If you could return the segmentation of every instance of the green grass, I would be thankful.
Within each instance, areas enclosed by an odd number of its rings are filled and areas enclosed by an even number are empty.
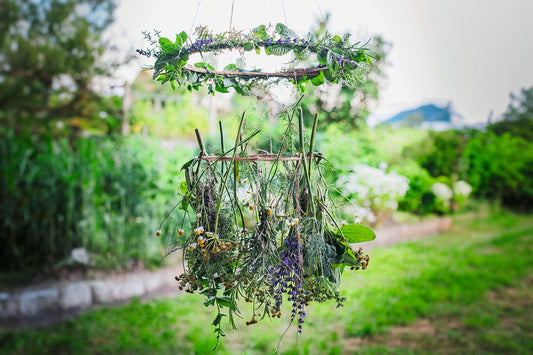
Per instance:
[[[296,341],[294,327],[290,329],[280,345],[280,352],[287,354],[339,354],[354,353],[375,354],[398,353],[462,353],[466,349],[472,353],[530,353],[533,349],[529,335],[533,330],[527,316],[532,279],[525,277],[533,272],[533,218],[501,212],[482,217],[462,216],[456,218],[454,228],[448,233],[417,242],[400,244],[371,251],[370,269],[354,275],[345,274],[341,292],[349,298],[344,308],[336,309],[334,304],[321,304],[310,307],[303,334]],[[0,354],[92,354],[96,353],[131,354],[201,354],[210,352],[215,343],[212,325],[213,309],[204,309],[201,297],[194,295],[180,295],[171,299],[151,301],[144,304],[138,301],[122,307],[96,310],[73,320],[42,329],[12,331],[0,330]],[[250,354],[273,353],[287,325],[287,319],[261,322],[254,326],[246,327],[246,317],[240,321],[239,332],[228,329],[217,351],[221,354],[245,353]],[[433,332],[427,333],[422,325],[429,325]],[[397,337],[394,329],[403,329]]]

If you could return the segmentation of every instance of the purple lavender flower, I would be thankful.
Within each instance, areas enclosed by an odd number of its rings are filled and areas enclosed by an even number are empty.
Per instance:
[[[270,273],[269,277],[276,302],[274,308],[274,312],[278,312],[282,302],[282,294],[288,294],[288,301],[292,303],[291,321],[297,318],[298,328],[298,333],[301,333],[303,324],[306,316],[304,309],[305,307],[305,295],[303,275],[303,271],[302,244],[296,236],[290,236],[284,239],[285,249],[280,254],[280,262],[276,265],[269,269]]]

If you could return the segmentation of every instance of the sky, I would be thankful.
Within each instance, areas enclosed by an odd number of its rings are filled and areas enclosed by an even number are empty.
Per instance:
[[[518,94],[521,88],[533,86],[533,0],[527,0],[286,0],[259,1],[255,0],[152,0],[148,1],[122,0],[117,10],[114,31],[120,34],[123,44],[135,48],[146,47],[141,31],[161,30],[162,35],[172,37],[183,30],[189,33],[197,25],[206,25],[216,33],[228,30],[230,26],[246,32],[261,24],[287,23],[288,27],[303,35],[307,33],[318,18],[330,14],[328,32],[336,34],[351,32],[353,40],[366,40],[378,33],[393,44],[388,57],[390,64],[386,69],[387,78],[380,93],[380,101],[373,109],[371,121],[386,119],[403,110],[429,103],[444,105],[450,103],[466,124],[486,122],[491,112],[495,121],[506,110],[511,92]],[[143,64],[136,61],[122,72],[127,81],[138,72]]]

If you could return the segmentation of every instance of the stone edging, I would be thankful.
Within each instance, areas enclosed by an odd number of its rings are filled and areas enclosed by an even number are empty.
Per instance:
[[[152,295],[177,291],[175,276],[180,272],[181,266],[165,267],[153,272],[147,271],[134,272],[126,274],[112,275],[99,280],[64,282],[58,282],[37,286],[32,286],[8,292],[0,292],[0,323],[8,324],[13,323],[22,323],[36,318],[62,319],[81,310],[104,304],[109,304],[126,301],[134,297],[148,297]]]

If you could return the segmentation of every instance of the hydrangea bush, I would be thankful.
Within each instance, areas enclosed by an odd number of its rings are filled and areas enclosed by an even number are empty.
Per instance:
[[[363,219],[371,223],[381,222],[378,217],[382,218],[398,208],[398,201],[404,197],[409,188],[409,179],[394,172],[387,173],[385,169],[376,168],[363,164],[358,164],[352,167],[352,172],[348,174],[340,176],[337,181],[337,185],[345,196],[354,201],[356,212]]]

